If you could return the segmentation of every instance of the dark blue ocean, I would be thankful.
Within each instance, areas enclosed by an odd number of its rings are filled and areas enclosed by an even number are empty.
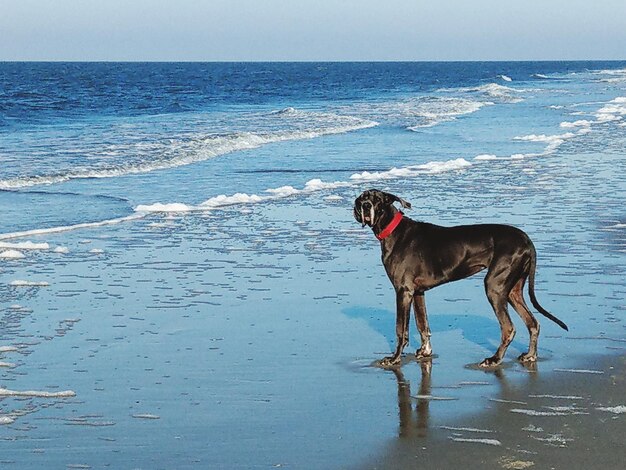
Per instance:
[[[578,373],[585,380],[595,377],[588,358],[622,351],[626,336],[624,313],[626,232],[626,61],[616,62],[300,63],[0,63],[0,462],[3,468],[369,468],[403,437],[408,406],[425,438],[416,455],[438,438],[447,439],[452,455],[463,455],[464,444],[449,440],[451,429],[471,429],[472,419],[499,403],[506,414],[517,385],[548,383],[555,374]],[[395,346],[394,293],[381,265],[378,241],[351,216],[354,197],[369,187],[383,188],[413,203],[406,216],[445,225],[491,222],[515,224],[529,233],[538,251],[537,295],[544,306],[570,326],[569,334],[543,318],[537,365],[529,371],[514,360],[528,346],[525,326],[515,318],[519,332],[498,372],[479,371],[475,366],[500,342],[499,326],[486,300],[481,276],[435,289],[427,295],[435,357],[430,378],[408,356],[401,376],[371,365]],[[540,456],[558,430],[533,417],[528,423],[547,430],[521,442],[502,442],[502,449],[523,449]],[[595,403],[590,396],[571,402],[566,396],[557,404],[587,413],[624,403]],[[410,353],[420,345],[412,323]],[[533,397],[515,397],[536,412],[533,407]],[[452,437],[471,438],[466,430]],[[494,428],[489,438],[503,439]],[[400,398],[409,387],[408,403]]]
[[[468,161],[481,154],[508,155],[525,152],[519,142],[499,142],[500,132],[483,143],[484,128],[472,135],[469,143],[456,138],[457,130],[483,117],[488,124],[517,115],[528,96],[541,94],[546,106],[563,101],[565,88],[573,89],[589,82],[599,85],[607,83],[598,72],[623,68],[623,62],[458,63],[0,63],[0,190],[0,202],[7,217],[1,221],[0,233],[73,225],[129,215],[138,206],[178,203],[194,206],[216,196],[238,194],[261,195],[265,190],[289,186],[300,189],[310,180],[348,181],[353,174],[462,158]],[[334,142],[358,143],[375,139],[364,152],[309,152],[312,145]],[[505,125],[521,135],[538,133],[547,116],[535,116],[533,109],[527,116],[526,127],[518,120]],[[556,125],[567,116],[557,110],[551,114]],[[396,136],[400,143],[390,149],[385,143]],[[602,87],[597,86],[584,93],[602,93]],[[26,206],[30,215],[22,217]]]

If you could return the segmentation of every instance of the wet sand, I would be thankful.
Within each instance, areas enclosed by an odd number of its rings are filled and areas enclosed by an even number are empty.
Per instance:
[[[446,424],[431,420],[432,407],[442,406],[431,398],[439,392],[430,387],[432,373],[437,373],[435,364],[421,363],[421,377],[406,378],[400,369],[393,371],[398,380],[398,435],[380,456],[358,467],[376,469],[417,468],[446,469],[450,468],[481,469],[491,468],[514,469],[536,468],[541,469],[623,469],[626,456],[624,437],[626,433],[626,354],[612,355],[582,360],[580,368],[542,370],[542,364],[528,370],[528,378],[520,384],[510,384],[511,370],[497,369],[489,373],[496,377],[500,385],[500,391],[495,396],[484,396],[484,410]]]

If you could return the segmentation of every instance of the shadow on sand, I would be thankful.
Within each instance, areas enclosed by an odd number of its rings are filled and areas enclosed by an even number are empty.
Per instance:
[[[494,349],[494,344],[498,344],[500,340],[500,328],[495,316],[492,320],[482,316],[466,314],[460,315],[436,315],[429,315],[429,323],[431,331],[434,337],[432,341],[436,344],[436,333],[456,330],[460,330],[464,339],[488,350]],[[384,337],[388,341],[390,351],[394,350],[396,344],[395,331],[395,311],[376,308],[354,306],[342,310],[343,314],[350,318],[364,320],[369,327]],[[510,346],[521,351],[527,351],[527,345],[522,341],[514,340]],[[412,333],[410,338],[418,338],[416,344],[420,344],[415,323],[412,323],[409,328]]]

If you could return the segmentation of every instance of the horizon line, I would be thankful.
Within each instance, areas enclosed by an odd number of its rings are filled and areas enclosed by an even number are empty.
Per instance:
[[[171,60],[163,59],[50,59],[0,59],[0,63],[475,63],[536,62],[626,62],[626,58],[622,59],[605,59],[601,58],[587,59],[444,59],[438,60],[418,59],[410,60],[388,59],[362,60],[358,59],[350,60],[327,60],[329,59],[309,60],[292,59],[284,60],[266,60],[258,59],[238,60],[234,59],[230,60],[178,59]]]

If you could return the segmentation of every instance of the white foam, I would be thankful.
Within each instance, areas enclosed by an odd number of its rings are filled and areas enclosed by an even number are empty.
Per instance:
[[[586,415],[590,413],[583,411],[583,409],[574,405],[570,405],[568,406],[545,406],[545,408],[551,410],[551,411],[562,412],[567,412],[568,414],[579,415]]]
[[[523,428],[522,429],[522,430],[530,432],[542,432],[544,431],[543,428],[535,426],[536,425],[531,424]]]
[[[44,281],[36,281],[18,280],[14,280],[9,283],[10,286],[17,287],[44,287],[49,286],[49,283]]]
[[[441,162],[436,161],[427,163],[423,165],[418,165],[416,168],[420,170],[426,170],[427,173],[433,174],[446,172],[450,171],[459,170],[471,166],[471,163],[462,158],[458,158],[458,159]]]
[[[257,148],[268,144],[287,141],[311,139],[329,135],[345,133],[377,126],[378,122],[363,119],[351,116],[343,116],[338,114],[296,110],[291,107],[281,111],[268,114],[287,120],[284,124],[289,128],[295,125],[296,129],[265,132],[241,132],[222,135],[199,136],[177,141],[172,139],[165,144],[144,144],[151,153],[144,160],[136,163],[105,168],[92,168],[69,171],[56,175],[44,175],[13,178],[0,181],[0,189],[11,189],[42,185],[62,183],[73,179],[108,178],[137,174],[178,167],[200,162],[233,152]],[[154,154],[163,156],[155,159]]]
[[[16,243],[0,242],[0,248],[5,248],[23,250],[48,250],[50,247],[48,243],[35,243],[28,241],[20,243]]]
[[[621,120],[626,116],[626,97],[617,97],[609,102],[595,112],[596,122],[600,123],[604,123]]]
[[[415,398],[420,400],[437,401],[455,401],[459,399],[455,397],[450,397],[436,396],[430,395],[420,394],[413,397],[411,398]]]
[[[67,247],[63,246],[59,246],[52,250],[56,253],[66,254],[69,253],[69,249]]]
[[[100,227],[104,226],[113,225],[128,221],[135,220],[142,218],[145,215],[138,214],[134,214],[129,216],[96,222],[76,224],[75,225],[55,227],[43,229],[37,229],[26,231],[0,234],[0,240],[4,240],[25,237],[71,231],[79,229]]]
[[[599,370],[581,369],[565,369],[557,368],[553,370],[559,372],[565,372],[581,374],[604,374],[604,371]]]
[[[568,400],[580,400],[584,397],[579,396],[565,395],[557,395],[542,394],[538,395],[529,395],[529,397],[534,398],[547,398],[551,399]]]
[[[491,154],[482,154],[475,157],[474,156],[474,160],[479,161],[487,161],[496,160],[499,158],[495,155]]]
[[[514,160],[523,159],[531,157],[537,157],[549,155],[557,150],[565,141],[573,138],[578,135],[583,134],[589,131],[587,127],[575,133],[569,132],[561,134],[552,135],[540,134],[533,134],[515,137],[512,139],[518,141],[544,143],[547,144],[543,152],[539,153],[517,154],[513,154],[510,158]]]
[[[572,414],[560,411],[543,411],[528,409],[523,409],[515,408],[510,410],[511,412],[521,414],[532,416],[542,417],[559,416],[566,416]]]
[[[104,250],[96,248],[89,250],[89,253],[96,254],[103,254],[104,252]]]
[[[421,165],[412,166],[401,168],[393,168],[389,170],[381,172],[371,172],[365,171],[360,173],[356,173],[350,176],[350,180],[360,182],[413,177],[424,174],[434,174],[463,169],[471,166],[471,163],[461,157],[457,159],[441,162],[439,161],[431,162]]]
[[[533,134],[522,136],[518,136],[514,137],[514,140],[523,141],[545,143],[549,144],[550,146],[554,146],[562,144],[565,140],[570,139],[577,135],[573,133],[570,132],[562,134],[552,135],[539,134],[541,135]]]
[[[20,259],[25,258],[25,255],[19,251],[13,250],[6,250],[2,252],[0,252],[0,258],[3,259]]]
[[[495,431],[491,430],[481,429],[478,428],[462,427],[440,426],[438,426],[442,429],[460,432],[465,432],[486,433],[492,433]]]
[[[619,406],[609,407],[598,407],[595,409],[602,411],[608,412],[616,414],[622,414],[626,413],[626,406],[622,405],[617,405]]]
[[[346,182],[324,182],[319,179],[312,179],[305,183],[304,192],[313,192],[325,190],[329,190],[336,189],[342,187],[349,186],[350,184]]]
[[[512,80],[509,76],[505,75],[499,75],[499,79],[500,78],[505,81],[508,82],[512,82]]]
[[[579,120],[571,122],[569,121],[564,121],[560,123],[560,127],[563,128],[571,128],[584,127],[588,127],[592,125],[591,121],[587,120]]]
[[[458,117],[476,112],[486,105],[491,104],[480,100],[454,96],[443,96],[425,95],[406,99],[381,102],[369,102],[353,105],[343,108],[348,113],[366,117],[376,122],[381,122],[386,125],[402,127],[412,131],[417,131],[456,119]]]
[[[29,397],[52,398],[66,398],[75,397],[76,393],[70,390],[58,392],[36,391],[17,391],[11,390],[4,388],[0,388],[0,397]]]
[[[0,416],[0,425],[6,425],[11,424],[15,422],[15,419],[9,416]]]
[[[492,401],[498,403],[504,403],[521,405],[525,406],[529,404],[528,403],[521,401],[509,400],[505,399],[489,398],[489,401]]]
[[[509,103],[517,103],[523,101],[519,94],[526,91],[525,89],[518,89],[506,86],[496,83],[491,83],[475,87],[465,87],[454,89],[443,89],[439,91],[474,93],[480,94],[490,99],[493,99],[497,101]]]
[[[277,197],[286,197],[294,195],[300,193],[300,191],[296,189],[291,186],[281,186],[283,187],[267,189],[265,192],[269,193]]]
[[[186,212],[193,211],[194,207],[186,204],[178,203],[171,203],[167,204],[157,203],[147,205],[138,205],[133,209],[137,212]]]
[[[573,441],[574,439],[564,437],[560,434],[552,434],[547,437],[543,437],[531,436],[535,440],[543,442],[547,442],[548,444],[557,445],[560,447],[566,447],[566,443]]]
[[[0,346],[0,353],[14,352],[18,351],[18,348],[13,346]],[[21,309],[21,308],[19,305],[18,307]],[[14,307],[13,305],[12,308]]]
[[[626,228],[626,223],[620,223],[613,225],[607,228]]]
[[[455,98],[437,98],[437,102],[433,99],[429,100],[424,107],[416,107],[405,110],[406,115],[406,119],[411,119],[413,116],[421,118],[421,123],[406,127],[408,130],[417,132],[424,128],[432,127],[441,123],[453,120],[460,116],[476,112],[489,103]]]
[[[359,183],[369,181],[384,180],[403,177],[412,177],[425,174],[435,174],[462,169],[472,165],[462,158],[441,162],[440,161],[430,162],[425,164],[402,168],[395,168],[382,172],[364,172],[351,175],[350,182],[339,181],[333,182],[325,182],[320,179],[312,179],[306,182],[302,189],[298,189],[291,186],[285,186],[264,190],[268,195],[259,196],[255,194],[239,193],[232,195],[221,195],[213,197],[195,206],[182,203],[164,203],[142,204],[135,207],[135,211],[142,214],[151,213],[186,212],[209,211],[228,206],[254,204],[275,200],[299,194],[303,194],[346,187]]]
[[[471,443],[476,443],[489,445],[496,446],[500,446],[502,445],[500,441],[496,439],[481,439],[454,437],[450,437],[449,439],[456,442]]]
[[[139,414],[133,414],[132,417],[134,418],[141,419],[156,420],[160,419],[160,416],[158,415],[146,413],[143,413]]]
[[[232,205],[247,204],[252,204],[262,202],[264,198],[255,194],[249,195],[245,193],[237,193],[231,196],[223,195],[219,195],[211,198],[201,203],[199,207],[210,208],[214,208],[228,206]]]

